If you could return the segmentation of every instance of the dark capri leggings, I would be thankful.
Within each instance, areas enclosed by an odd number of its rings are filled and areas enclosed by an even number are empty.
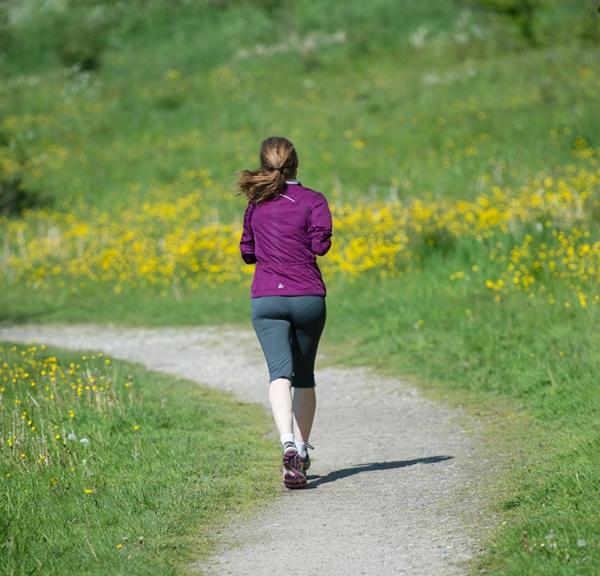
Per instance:
[[[252,322],[267,362],[270,382],[278,378],[284,377],[290,380],[293,387],[302,388],[315,387],[314,366],[318,345],[326,320],[326,305],[324,296],[312,295],[302,295],[300,296],[267,296],[251,298],[252,312]]]

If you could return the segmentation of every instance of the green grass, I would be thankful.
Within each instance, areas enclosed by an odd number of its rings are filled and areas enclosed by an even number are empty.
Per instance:
[[[58,321],[79,322],[87,321],[110,322],[117,321],[121,324],[162,326],[186,324],[190,325],[232,322],[238,322],[250,313],[250,288],[227,284],[223,286],[203,288],[197,292],[183,292],[178,299],[168,289],[162,298],[157,291],[129,290],[117,297],[108,285],[84,285],[74,296],[68,289],[45,291],[23,287],[19,292],[6,290],[0,293],[0,322],[45,322]]]
[[[259,406],[240,403],[229,396],[188,381],[145,370],[140,365],[113,360],[111,374],[117,389],[130,380],[140,401],[124,402],[125,410],[102,416],[92,409],[76,408],[74,420],[66,422],[65,432],[75,432],[76,440],[66,440],[49,465],[36,466],[30,459],[16,463],[9,447],[0,443],[0,531],[2,543],[1,574],[183,574],[187,562],[196,561],[210,552],[214,537],[210,531],[232,510],[245,513],[277,492],[276,444],[267,437],[272,424]],[[82,359],[82,354],[51,347],[42,350],[38,347],[35,357],[57,356],[61,365],[84,365],[94,374],[103,373],[103,356]],[[8,352],[9,344],[4,343],[3,361],[18,362],[31,370],[31,365],[18,355],[28,347],[14,344],[16,352]],[[6,411],[16,391],[8,389],[4,397]],[[30,413],[39,430],[42,418],[33,407]],[[80,446],[79,437],[89,437],[89,447]]]
[[[575,138],[584,136],[591,147],[600,146],[597,79],[600,69],[594,50],[564,32],[565,22],[549,29],[549,40],[536,50],[525,50],[514,37],[505,47],[497,46],[509,28],[496,29],[477,11],[460,24],[460,9],[445,1],[424,10],[418,2],[407,8],[392,8],[395,3],[381,2],[357,22],[358,7],[351,3],[339,10],[340,26],[348,34],[344,43],[327,45],[306,54],[293,50],[238,60],[234,51],[260,43],[271,45],[289,41],[289,34],[274,31],[263,21],[256,36],[241,31],[245,10],[207,17],[174,11],[172,20],[156,20],[168,29],[162,34],[148,23],[105,55],[103,67],[96,73],[76,76],[57,67],[8,73],[0,89],[0,117],[15,117],[8,134],[39,171],[24,169],[24,185],[55,201],[58,207],[78,199],[116,212],[122,206],[168,186],[183,194],[198,183],[183,176],[186,171],[204,169],[210,174],[212,192],[208,200],[218,205],[223,219],[237,219],[240,206],[232,197],[236,170],[256,165],[259,139],[275,133],[288,135],[299,149],[301,181],[326,192],[338,188],[348,200],[359,197],[388,198],[393,188],[400,197],[419,196],[473,197],[480,191],[485,173],[492,183],[515,185],[549,166],[568,163]],[[394,44],[362,46],[361,39],[385,18],[390,18],[382,33],[397,36]],[[430,30],[423,48],[414,48],[408,40],[422,24]],[[309,28],[310,14],[297,11],[307,23],[304,32],[338,30],[332,25]],[[573,25],[588,14],[573,7],[566,22]],[[463,45],[452,38],[464,27],[469,40]],[[483,30],[484,39],[473,35],[476,26]],[[203,55],[218,46],[217,54]],[[265,17],[251,10],[257,20]],[[168,76],[175,69],[181,76]]]
[[[553,174],[555,166],[571,164],[574,141],[582,136],[592,148],[600,146],[598,46],[582,43],[579,31],[589,12],[578,2],[548,2],[538,21],[540,47],[527,47],[507,22],[476,12],[461,16],[460,5],[448,1],[400,3],[320,0],[298,2],[282,11],[278,3],[230,2],[222,9],[189,7],[165,14],[159,1],[139,13],[122,13],[98,73],[75,75],[61,68],[53,51],[44,49],[48,29],[30,44],[27,34],[13,38],[12,57],[1,62],[0,110],[8,140],[24,150],[23,182],[63,208],[85,213],[94,205],[117,215],[121,207],[147,199],[182,194],[201,185],[207,203],[218,208],[222,219],[240,222],[242,203],[232,198],[236,170],[256,165],[259,140],[273,134],[288,135],[299,149],[301,182],[340,200],[433,197],[471,198],[495,184],[515,189],[537,173]],[[595,504],[600,486],[598,373],[600,362],[597,306],[564,308],[560,285],[556,285],[558,304],[544,305],[516,292],[496,304],[479,282],[447,280],[452,272],[486,261],[486,254],[466,244],[444,254],[433,251],[412,274],[384,282],[368,274],[354,281],[328,277],[328,319],[322,346],[338,363],[371,365],[411,380],[433,397],[464,406],[487,424],[489,451],[503,453],[506,465],[491,504],[503,520],[486,539],[485,553],[473,564],[473,572],[509,575],[594,575],[600,558],[600,520]],[[181,294],[127,290],[116,296],[110,286],[84,285],[76,295],[67,290],[0,290],[0,322],[94,321],[136,325],[231,323],[250,327],[249,286],[225,286]],[[236,49],[287,42],[291,33],[332,32],[345,30],[347,41],[304,53],[295,51],[237,60]],[[428,28],[422,49],[410,43],[420,25]],[[107,553],[122,535],[115,532],[106,544]],[[592,228],[597,239],[598,215],[588,215]],[[150,556],[165,559],[169,554],[156,547]],[[462,30],[468,36],[464,44],[454,38]]]

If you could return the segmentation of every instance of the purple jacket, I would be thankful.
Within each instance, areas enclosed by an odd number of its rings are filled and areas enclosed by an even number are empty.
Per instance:
[[[321,193],[305,187],[295,180],[289,180],[283,193],[257,205],[249,201],[244,214],[240,248],[241,256],[247,264],[257,263],[251,289],[251,298],[266,296],[326,295],[326,289],[315,255],[325,255],[331,246],[332,218],[326,197]]]

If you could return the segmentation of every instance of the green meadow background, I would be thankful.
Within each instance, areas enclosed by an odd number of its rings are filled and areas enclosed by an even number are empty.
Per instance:
[[[503,454],[504,472],[495,482],[489,505],[501,518],[472,567],[473,574],[597,574],[600,560],[600,515],[596,504],[600,488],[600,330],[600,198],[600,17],[597,1],[570,0],[374,1],[296,0],[129,0],[5,0],[0,6],[0,322],[94,321],[146,326],[227,323],[249,326],[251,266],[244,265],[237,251],[245,200],[235,192],[236,171],[257,166],[259,142],[270,135],[284,135],[295,143],[300,161],[298,180],[327,196],[335,216],[332,252],[319,260],[328,289],[328,321],[322,346],[342,364],[367,364],[406,378],[442,401],[465,406],[486,424],[489,451]],[[147,573],[148,561],[161,573],[180,573],[179,559],[191,552],[206,553],[211,547],[204,530],[231,506],[244,510],[251,500],[276,492],[267,471],[246,482],[228,414],[237,413],[246,438],[270,425],[261,412],[218,395],[128,368],[141,391],[147,384],[146,411],[124,397],[122,411],[98,412],[94,388],[89,388],[86,422],[103,442],[93,442],[97,477],[117,474],[105,464],[113,441],[123,442],[123,461],[138,433],[167,440],[172,426],[190,446],[213,441],[197,480],[208,507],[196,510],[185,539],[174,545],[137,547],[127,563],[122,554],[132,541],[116,542],[105,526],[121,526],[113,514],[115,493],[86,492],[86,469],[75,456],[65,460],[75,398],[38,392],[31,401],[31,373],[48,378],[43,358],[51,351],[4,344],[0,365],[0,472],[0,570],[19,575],[45,564],[49,570]],[[95,498],[98,521],[84,534],[95,541],[91,552],[82,532],[67,546],[65,533],[49,529],[33,549],[38,513],[12,496],[25,491],[54,509],[54,527],[67,518],[84,527],[87,515],[72,517],[72,509]],[[179,517],[161,523],[171,494],[156,486],[153,517],[135,518],[135,527],[172,534]],[[36,419],[59,426],[41,458],[32,447]],[[262,438],[248,458],[274,467],[275,444]],[[126,498],[147,503],[143,482],[149,471],[141,463],[130,472],[137,481]],[[169,398],[167,423],[152,431],[161,396]],[[53,349],[60,365],[84,365],[81,356]],[[71,474],[83,482],[75,491],[56,492],[56,487]],[[160,459],[170,471],[183,456],[165,449]],[[57,385],[69,390],[69,370],[57,372]],[[187,491],[185,467],[171,484]]]

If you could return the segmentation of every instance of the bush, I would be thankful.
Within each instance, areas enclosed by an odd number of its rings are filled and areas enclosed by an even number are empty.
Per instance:
[[[0,215],[4,216],[17,215],[21,213],[26,209],[34,208],[40,204],[40,200],[39,195],[35,192],[24,188],[20,174],[16,175],[11,178],[3,179],[0,174]]]
[[[117,4],[112,0],[0,0],[0,53],[6,52],[9,60],[16,60],[22,64],[27,62],[31,64],[52,60],[57,56],[61,63],[87,70],[94,70],[100,66],[101,58],[108,44],[108,37],[111,24],[115,23],[117,16],[122,10],[122,3]]]
[[[38,193],[25,187],[23,182],[26,168],[26,159],[25,154],[16,141],[5,132],[0,131],[0,215],[6,216],[19,214],[24,210],[41,204],[42,200]]]
[[[583,17],[579,26],[579,36],[585,43],[596,44],[600,43],[600,4],[596,10],[591,10]]]
[[[69,66],[77,66],[83,70],[90,71],[98,69],[101,63],[101,57],[108,44],[108,34],[112,14],[107,7],[100,4],[90,8],[83,5],[68,7],[62,12],[54,14],[52,23],[54,43],[54,47],[62,62]]]
[[[535,29],[535,22],[538,11],[541,6],[541,0],[469,0],[468,3],[474,7],[484,9],[509,19],[516,25],[519,30],[522,37],[531,45],[537,45],[538,41]]]

